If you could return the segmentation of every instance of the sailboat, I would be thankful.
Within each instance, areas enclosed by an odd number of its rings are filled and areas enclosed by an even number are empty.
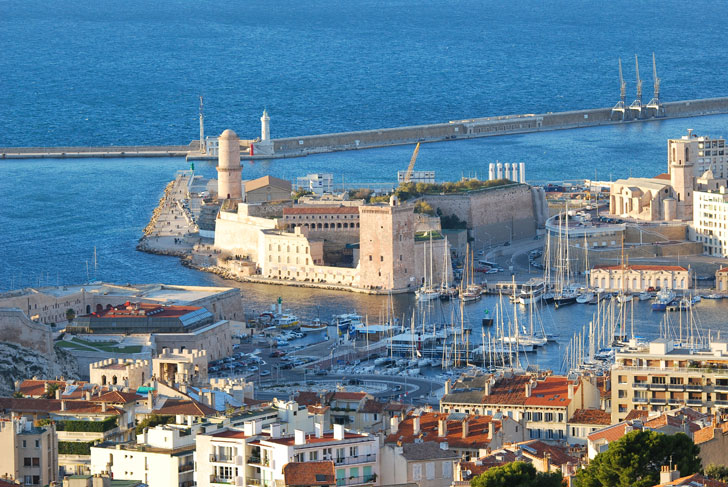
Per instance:
[[[480,299],[482,291],[480,287],[473,282],[473,260],[469,245],[468,243],[466,250],[466,278],[461,283],[460,299],[464,302],[472,302]]]
[[[563,221],[562,215],[559,216],[559,247],[557,283],[557,291],[554,296],[554,306],[557,308],[575,303],[578,296],[578,292],[569,286],[570,280],[569,239],[569,222],[568,220],[569,212],[567,203],[564,214],[565,216],[565,242],[564,244],[561,229]]]
[[[435,289],[432,284],[433,266],[433,257],[432,234],[430,231],[429,240],[430,258],[429,273],[429,277],[426,276],[428,275],[427,268],[427,253],[426,248],[423,254],[423,260],[425,275],[425,281],[420,289],[416,291],[416,296],[419,301],[429,301],[437,299],[440,297],[440,292]]]
[[[448,278],[449,272],[451,268],[451,265],[449,257],[449,245],[446,237],[445,244],[445,251],[443,257],[444,262],[443,265],[442,280],[439,292],[441,301],[446,301],[457,298],[458,294],[458,291],[456,287],[450,285]]]

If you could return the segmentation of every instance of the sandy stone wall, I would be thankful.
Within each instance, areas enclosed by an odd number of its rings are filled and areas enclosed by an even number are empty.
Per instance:
[[[446,267],[444,257],[447,251],[445,239],[432,240],[432,250],[429,240],[419,240],[415,242],[414,249],[415,254],[414,257],[416,286],[422,285],[423,281],[430,278],[430,267],[432,263],[432,283],[434,287],[439,287],[441,283],[445,281],[443,272],[447,272],[447,282],[452,284],[453,277],[451,265]],[[429,258],[432,253],[432,259]]]
[[[7,342],[12,343],[35,350],[43,354],[49,355],[53,354],[53,342],[51,330],[47,325],[36,323],[30,320],[21,309],[14,308],[0,308],[0,342]]]

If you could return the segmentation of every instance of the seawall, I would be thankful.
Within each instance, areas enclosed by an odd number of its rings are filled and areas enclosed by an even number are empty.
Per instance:
[[[619,114],[612,114],[612,108],[600,108],[572,111],[498,116],[449,121],[444,123],[292,137],[272,139],[274,154],[242,155],[242,159],[249,160],[300,157],[312,154],[412,144],[419,142],[436,142],[587,127],[645,122],[728,113],[728,97],[665,102],[659,111],[645,107],[638,119],[628,109],[627,120],[622,120]],[[187,145],[153,146],[63,147],[0,147],[0,159],[67,158],[165,157],[187,157],[191,159],[217,159],[217,157],[200,153],[198,140]]]

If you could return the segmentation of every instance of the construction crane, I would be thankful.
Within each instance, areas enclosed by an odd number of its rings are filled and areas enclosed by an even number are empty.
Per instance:
[[[415,163],[417,158],[420,146],[420,144],[418,141],[415,148],[408,166],[404,179],[404,183],[410,183]]]
[[[612,110],[612,113],[616,112],[620,112],[623,120],[625,112],[626,90],[626,83],[623,78],[621,58],[618,58],[619,71],[620,89],[620,101],[616,104]]]
[[[639,72],[638,57],[636,54],[635,56],[636,74],[637,84],[637,88],[636,99],[632,103],[629,108],[641,114],[642,108],[642,82],[640,78]]]

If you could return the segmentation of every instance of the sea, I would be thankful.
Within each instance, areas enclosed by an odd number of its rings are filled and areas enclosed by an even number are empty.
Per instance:
[[[724,36],[701,12],[718,19],[728,15],[728,3],[695,1],[687,9],[684,2],[581,1],[371,0],[294,2],[289,0],[232,2],[162,0],[152,3],[139,1],[55,2],[0,0],[0,147],[96,145],[185,144],[199,136],[198,97],[204,95],[205,130],[212,135],[230,127],[244,139],[258,136],[263,108],[271,114],[271,136],[280,137],[399,126],[505,114],[534,113],[611,106],[619,99],[617,60],[621,58],[630,102],[636,94],[635,55],[639,56],[644,102],[652,98],[652,53],[656,57],[663,101],[725,96],[728,79],[723,60]],[[182,159],[0,160],[0,290],[100,280],[121,283],[161,282],[198,285],[234,285],[242,288],[247,310],[254,315],[282,296],[285,307],[303,317],[329,318],[334,313],[355,311],[377,320],[389,306],[387,298],[347,293],[261,285],[238,284],[183,267],[176,258],[139,253],[134,247],[168,181],[190,166]],[[434,170],[439,181],[486,175],[489,162],[524,162],[530,182],[655,175],[666,169],[666,138],[682,136],[689,129],[715,137],[728,135],[728,116],[720,115],[422,145],[415,169]],[[405,146],[244,163],[245,179],[270,174],[289,180],[313,172],[331,172],[339,186],[394,185],[397,172],[406,168],[414,147]],[[563,342],[533,360],[555,368],[563,357],[566,340],[589,321],[593,309],[577,306],[548,312],[546,320]],[[700,303],[705,327],[728,332],[720,303]],[[640,307],[634,322],[640,335],[655,336],[662,318]],[[412,296],[394,296],[395,314],[408,316],[414,304]],[[496,305],[487,298],[467,309],[476,322]],[[214,177],[212,163],[196,162],[196,172]]]

